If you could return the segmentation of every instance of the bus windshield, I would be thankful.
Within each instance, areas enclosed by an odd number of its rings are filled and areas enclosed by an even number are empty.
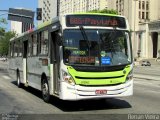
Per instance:
[[[129,64],[132,62],[131,53],[131,46],[130,41],[129,32],[121,30],[115,30],[117,29],[112,30],[100,29],[73,29],[75,30],[67,29],[62,33],[64,34],[63,43],[63,57],[64,63],[69,65],[96,66],[109,66],[122,65]]]

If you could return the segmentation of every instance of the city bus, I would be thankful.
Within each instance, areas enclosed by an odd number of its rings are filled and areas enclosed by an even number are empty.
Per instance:
[[[63,100],[68,100],[72,101],[77,100],[93,99],[110,98],[130,96],[133,94],[133,64],[132,49],[129,25],[127,19],[123,16],[111,14],[93,13],[79,13],[73,14],[66,14],[55,18],[48,22],[41,25],[35,29],[31,29],[24,33],[18,36],[11,39],[9,45],[9,72],[10,76],[17,81],[17,86],[20,87],[23,85],[32,87],[42,92],[42,97],[45,102],[49,102],[51,96],[55,96]]]

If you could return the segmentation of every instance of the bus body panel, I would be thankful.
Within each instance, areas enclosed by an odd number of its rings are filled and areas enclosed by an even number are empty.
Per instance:
[[[53,64],[50,64],[50,72],[49,70],[50,74],[50,78],[49,85],[50,90],[49,88],[50,92],[51,93],[49,94],[54,95],[54,89],[53,85],[54,87],[54,82],[52,81],[54,81],[53,68]]]
[[[17,78],[17,70],[19,70],[20,75],[20,79],[23,84],[23,61],[21,57],[12,57],[14,58],[10,58],[9,61],[9,75],[16,80]]]
[[[41,90],[41,80],[42,74],[45,74],[48,79],[50,77],[49,62],[50,62],[48,58],[49,57],[28,57],[27,60],[27,79],[28,85],[34,88],[38,88],[36,89]]]
[[[27,66],[26,62],[27,62],[26,58],[23,58],[23,78],[22,83],[27,83]]]

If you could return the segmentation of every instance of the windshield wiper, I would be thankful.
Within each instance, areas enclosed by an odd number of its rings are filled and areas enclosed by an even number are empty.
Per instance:
[[[99,39],[102,43],[104,46],[104,47],[100,49],[104,49],[106,51],[110,51],[111,55],[111,57],[113,57],[113,53],[116,52],[114,50],[114,46],[115,42],[114,44],[115,40],[114,41],[115,38],[116,28],[114,28],[113,31],[108,34],[105,38],[106,39],[103,39],[101,33],[100,35],[98,30],[98,33],[97,33],[99,37]],[[111,58],[111,62],[113,65],[113,62]]]
[[[85,41],[86,39],[89,50],[89,57],[90,55],[90,50],[91,44],[89,40],[87,35],[86,34],[85,30],[84,30],[83,26],[79,26],[81,33]]]

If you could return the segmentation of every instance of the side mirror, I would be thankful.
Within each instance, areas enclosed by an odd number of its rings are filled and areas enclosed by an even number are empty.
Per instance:
[[[58,32],[56,34],[56,42],[59,46],[63,45],[63,38],[62,33]]]

